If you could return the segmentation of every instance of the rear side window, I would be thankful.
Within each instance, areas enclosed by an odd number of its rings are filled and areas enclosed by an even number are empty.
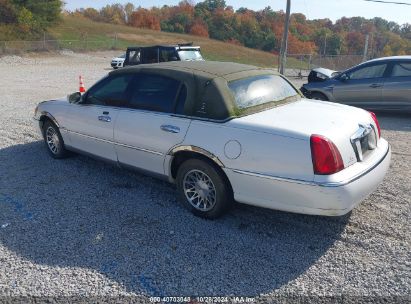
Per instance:
[[[377,64],[379,65],[374,65],[361,68],[358,69],[350,73],[349,74],[349,79],[356,80],[363,79],[378,78],[383,77],[387,64]]]
[[[278,75],[261,75],[233,81],[229,83],[229,88],[234,96],[236,104],[239,109],[244,109],[255,106],[262,105],[267,103],[276,102],[280,103],[287,98],[298,95],[297,91],[283,78]]]
[[[86,103],[89,104],[122,107],[127,103],[128,95],[128,87],[133,79],[133,75],[129,74],[124,74],[122,75],[118,75],[110,76],[98,83],[87,92],[87,97]]]
[[[180,82],[174,79],[158,75],[144,74],[138,74],[135,79],[132,90],[131,99],[130,97],[129,107],[139,109],[144,109],[153,111],[170,113],[174,112],[174,106],[178,90],[180,86]]]
[[[403,62],[401,63],[396,63],[393,68],[392,75],[392,77],[411,77],[411,62]]]
[[[159,59],[158,56],[159,58],[158,48],[144,48],[142,54],[142,63],[158,63]]]
[[[129,62],[127,62],[131,65],[136,65],[141,63],[141,51],[139,50],[132,50],[130,51],[129,52]]]

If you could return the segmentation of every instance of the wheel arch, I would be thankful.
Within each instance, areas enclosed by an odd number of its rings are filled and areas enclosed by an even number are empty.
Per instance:
[[[228,178],[223,169],[225,166],[217,156],[210,152],[202,148],[196,146],[188,145],[174,147],[168,154],[170,157],[168,172],[170,181],[174,182],[176,178],[177,174],[179,168],[183,162],[189,159],[201,159],[209,163],[215,167],[221,174],[226,181],[231,191],[233,191],[230,180]]]
[[[309,91],[310,93],[309,92],[311,99],[314,94],[318,94],[323,95],[327,100],[325,101],[330,101],[330,96],[326,93],[324,91],[313,89],[315,90],[311,90]]]
[[[45,122],[48,120],[52,121],[58,128],[60,127],[57,121],[49,112],[44,111],[42,112],[41,112],[39,120],[40,128],[42,129]]]

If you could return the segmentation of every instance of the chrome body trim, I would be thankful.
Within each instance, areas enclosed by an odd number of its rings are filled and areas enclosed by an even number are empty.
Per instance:
[[[374,142],[369,142],[368,144],[369,150],[373,150],[375,149],[377,144],[376,139],[376,134],[374,129],[371,125],[367,125],[359,124],[359,129],[350,137],[350,141],[352,145],[356,155],[357,159],[357,161],[363,161],[364,158],[361,145],[361,140],[366,137],[373,132],[374,132],[373,137],[368,139],[369,140],[374,140]]]
[[[173,133],[178,133],[180,132],[180,128],[176,126],[170,125],[161,125],[160,128],[162,131]]]
[[[218,157],[208,151],[196,146],[188,145],[182,145],[184,146],[179,146],[174,148],[166,154],[173,156],[178,152],[185,151],[193,152],[201,154],[211,159],[222,168],[224,168],[225,167]]]
[[[250,176],[268,179],[285,182],[294,183],[312,186],[327,187],[339,187],[347,185],[359,179],[367,174],[376,168],[380,163],[384,161],[390,150],[390,146],[389,146],[383,157],[375,164],[371,167],[364,171],[346,180],[341,181],[337,182],[322,182],[310,181],[298,179],[284,177],[264,174],[256,172],[251,172],[242,170],[232,169],[233,172],[240,174],[248,175]]]
[[[129,145],[124,144],[108,140],[103,139],[80,133],[63,128],[60,129],[67,131],[69,133],[75,134],[80,136],[103,142],[109,143],[118,146],[120,146],[132,149],[149,153],[162,156],[164,154],[160,152],[147,149]]]

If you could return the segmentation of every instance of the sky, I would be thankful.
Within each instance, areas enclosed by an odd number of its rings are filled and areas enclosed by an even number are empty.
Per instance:
[[[349,17],[359,16],[367,18],[380,17],[390,21],[394,21],[400,24],[411,23],[411,6],[370,2],[362,0],[291,0],[291,9],[292,13],[302,13],[306,15],[308,19],[328,18],[334,21],[344,16]],[[169,5],[176,5],[181,0],[152,0],[148,1],[106,0],[65,0],[66,3],[65,8],[71,10],[82,7],[89,7],[100,8],[108,4],[119,3],[125,3],[130,2],[137,6],[147,7]],[[245,7],[255,10],[260,10],[267,6],[271,6],[275,10],[285,10],[287,0],[226,0],[226,4],[233,6],[235,10],[241,7]],[[411,0],[396,0],[400,2],[411,3]],[[196,3],[201,1],[193,1]],[[386,0],[389,1],[396,1],[394,0]]]

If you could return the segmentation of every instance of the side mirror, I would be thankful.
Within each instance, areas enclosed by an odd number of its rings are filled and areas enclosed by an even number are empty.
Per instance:
[[[344,82],[348,80],[349,80],[349,78],[347,74],[344,73],[342,74],[337,78],[341,81]]]
[[[69,103],[79,103],[81,101],[82,97],[81,93],[80,92],[76,92],[71,94],[67,96]]]

